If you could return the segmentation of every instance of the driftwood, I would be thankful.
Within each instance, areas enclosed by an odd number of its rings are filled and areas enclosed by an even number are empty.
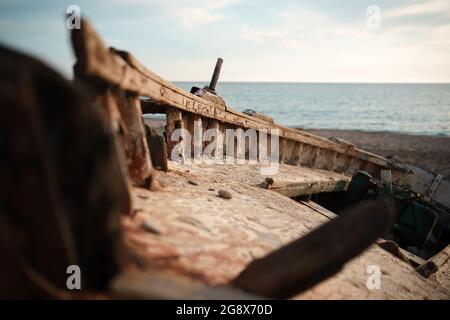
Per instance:
[[[116,271],[115,246],[119,236],[119,215],[128,212],[131,207],[127,180],[122,171],[110,124],[104,121],[99,110],[89,101],[89,97],[44,64],[25,56],[0,47],[0,175],[2,182],[0,189],[0,283],[0,298],[20,298],[65,296],[67,267],[74,264],[80,266],[82,273],[82,288],[89,290],[103,289]]]

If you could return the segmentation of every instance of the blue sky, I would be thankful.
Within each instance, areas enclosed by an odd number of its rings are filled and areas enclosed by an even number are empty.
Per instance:
[[[107,44],[132,52],[145,65],[165,78],[172,80],[200,81],[209,79],[217,56],[223,57],[224,61],[221,80],[226,81],[369,82],[450,82],[450,0],[370,0],[325,1],[321,0],[288,1],[236,0],[197,1],[177,0],[130,0],[64,1],[0,0],[0,42],[42,58],[69,77],[74,60],[64,22],[64,14],[68,5],[79,5],[82,16],[91,20]],[[367,8],[371,5],[377,5],[381,11],[380,29],[369,29],[366,24],[368,17]]]

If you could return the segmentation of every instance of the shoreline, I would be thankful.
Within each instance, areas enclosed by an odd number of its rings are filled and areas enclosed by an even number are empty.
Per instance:
[[[323,128],[309,128],[311,127],[306,128],[299,126],[288,126],[288,127],[299,130],[309,132],[329,131],[330,132],[348,132],[346,131],[374,134],[389,134],[411,136],[437,137],[450,138],[450,133],[436,133],[414,132],[391,131],[387,130],[376,130],[354,129],[345,129]]]
[[[358,130],[328,129],[319,129],[300,129],[304,131],[327,138],[335,136],[353,143],[359,148],[388,158],[393,158],[401,161],[408,162],[441,174],[448,179],[450,179],[450,136],[436,135],[424,135],[393,132],[377,132]]]

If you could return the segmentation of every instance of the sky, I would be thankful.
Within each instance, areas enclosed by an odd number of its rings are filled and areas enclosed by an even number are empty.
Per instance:
[[[70,44],[64,16],[69,5],[80,6],[82,17],[89,19],[108,45],[132,52],[144,65],[164,78],[174,81],[206,81],[210,79],[217,56],[224,59],[220,81],[303,82],[450,82],[450,0],[348,0],[344,1],[330,0],[266,0],[124,0],[68,1],[0,0],[0,43],[33,55],[44,60],[68,77],[72,77],[72,67],[75,61]]]

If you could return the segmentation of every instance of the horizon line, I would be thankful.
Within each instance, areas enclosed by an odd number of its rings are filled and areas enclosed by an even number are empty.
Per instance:
[[[396,82],[397,81],[389,82],[369,82],[363,81],[359,82],[355,81],[346,81],[342,82],[336,81],[337,82],[329,81],[253,81],[249,80],[237,81],[221,81],[219,80],[218,84],[223,83],[250,83],[273,84],[450,84],[450,81],[446,82],[400,82],[402,81]],[[171,82],[176,82],[181,83],[183,82],[188,83],[192,83],[196,82],[201,83],[209,83],[211,80],[168,80]]]

